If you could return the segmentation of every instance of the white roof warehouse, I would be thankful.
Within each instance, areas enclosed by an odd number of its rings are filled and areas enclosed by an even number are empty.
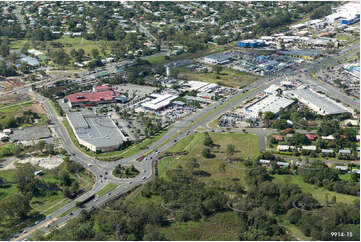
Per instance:
[[[109,117],[101,115],[97,115],[93,113],[89,112],[73,112],[66,115],[71,127],[72,128],[77,139],[80,144],[86,147],[90,150],[95,152],[98,151],[109,151],[113,150],[118,149],[121,144],[125,141],[127,141],[127,139],[118,128],[115,124]]]
[[[273,96],[265,96],[265,97],[245,108],[247,117],[248,116],[255,117],[257,117],[259,112],[263,112],[264,113],[269,111],[270,112],[277,113],[279,112],[281,108],[285,108],[295,102],[293,100],[281,97]]]
[[[288,95],[294,98],[297,98],[300,102],[304,104],[314,111],[322,115],[331,115],[336,114],[345,113],[349,112],[343,105],[336,102],[323,95],[321,95],[314,91],[310,89],[304,88],[305,89],[300,89],[287,91],[287,95]]]

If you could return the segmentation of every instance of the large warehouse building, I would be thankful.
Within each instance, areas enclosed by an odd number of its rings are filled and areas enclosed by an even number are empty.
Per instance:
[[[67,118],[72,129],[79,143],[94,152],[101,151],[110,151],[118,149],[121,144],[125,141],[127,141],[127,139],[118,128],[114,122],[107,116],[101,115],[97,115],[92,112],[82,111],[84,112],[72,112],[67,114]]]
[[[286,94],[290,97],[298,99],[299,101],[300,102],[307,106],[312,110],[322,115],[331,115],[350,112],[343,105],[336,102],[327,97],[307,88],[303,88],[305,89],[299,89],[287,91]]]
[[[268,96],[266,96],[253,103],[245,108],[246,114],[246,116],[253,118],[257,118],[259,113],[260,112],[264,113],[267,112],[277,113],[279,112],[281,108],[285,108],[294,103],[294,100],[289,99],[272,95]]]

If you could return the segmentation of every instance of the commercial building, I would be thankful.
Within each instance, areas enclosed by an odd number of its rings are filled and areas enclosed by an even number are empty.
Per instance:
[[[228,53],[218,53],[207,56],[203,58],[203,61],[208,64],[225,64],[229,62],[230,62],[234,55],[234,53],[230,52],[226,52]]]
[[[316,51],[296,50],[291,50],[287,51],[277,51],[276,53],[280,55],[291,56],[296,58],[300,58],[308,60],[312,60],[315,59],[320,56],[320,53]]]
[[[118,149],[121,144],[125,141],[127,141],[127,139],[112,120],[107,116],[101,115],[97,115],[92,112],[71,112],[67,114],[67,118],[72,129],[79,143],[94,152],[101,151],[110,151]]]
[[[343,105],[336,102],[327,97],[307,88],[303,88],[305,89],[298,89],[294,90],[286,91],[286,95],[290,97],[298,99],[299,101],[308,107],[312,110],[320,114],[321,115],[331,115],[350,112],[343,106]]]
[[[279,112],[281,108],[285,108],[294,103],[294,100],[288,99],[283,97],[271,96],[267,96],[266,94],[266,96],[258,100],[245,108],[246,114],[246,116],[253,118],[257,118],[260,111],[261,112],[263,113],[268,112],[277,113]]]
[[[189,81],[184,85],[186,86],[186,90],[190,91],[194,90],[203,93],[208,93],[212,92],[219,87],[219,85],[214,83],[203,82],[197,81]]]
[[[272,85],[268,87],[268,88],[264,90],[264,94],[267,95],[276,95],[278,94],[278,90],[280,90],[280,86],[273,84]]]
[[[240,47],[245,48],[249,48],[264,47],[266,45],[264,41],[262,40],[244,40],[239,42],[236,44]]]
[[[151,96],[156,98],[154,99],[141,104],[142,107],[149,110],[156,111],[166,107],[175,99],[178,98],[178,95],[170,94],[152,94]]]
[[[68,102],[68,103],[70,107],[85,106],[93,106],[99,104],[111,103],[116,101],[116,97],[120,95],[116,92],[114,92],[110,86],[97,86],[93,87],[93,92],[80,92],[68,95],[64,98],[64,102]]]

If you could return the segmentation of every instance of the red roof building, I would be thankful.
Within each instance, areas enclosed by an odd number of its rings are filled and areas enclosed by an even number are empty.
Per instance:
[[[118,94],[112,91],[112,90],[110,91],[102,91],[86,93],[87,92],[80,92],[68,95],[65,97],[65,101],[69,102],[70,107],[79,106],[86,106],[100,104],[106,103],[110,103],[115,101],[115,98]]]
[[[317,135],[313,134],[306,134],[307,139],[310,141],[314,141],[316,139]]]
[[[283,139],[284,138],[280,135],[273,135],[273,138],[277,141],[282,141]]]
[[[98,92],[111,91],[113,90],[111,86],[107,85],[103,85],[101,86],[94,86],[93,88],[93,92]]]

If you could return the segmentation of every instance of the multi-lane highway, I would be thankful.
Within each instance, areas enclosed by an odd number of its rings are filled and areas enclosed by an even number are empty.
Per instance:
[[[242,102],[257,95],[272,84],[276,84],[282,81],[282,76],[295,74],[291,69],[280,73],[274,79],[266,78],[261,79],[247,87],[247,93],[242,93],[239,91],[225,101],[214,103],[182,120],[177,122],[163,135],[161,139],[154,143],[148,148],[131,157],[111,162],[105,162],[97,160],[84,154],[74,146],[61,122],[62,117],[58,117],[49,104],[48,100],[34,93],[35,98],[42,103],[54,125],[54,129],[67,152],[72,155],[72,159],[78,162],[95,175],[96,181],[92,189],[76,200],[83,199],[96,193],[102,189],[108,183],[113,183],[119,185],[112,191],[104,195],[91,200],[85,204],[86,210],[102,204],[110,198],[120,195],[138,186],[146,183],[150,181],[154,175],[153,170],[153,162],[160,153],[168,149],[181,139],[193,132],[200,127],[206,127],[207,123],[213,120],[224,112],[237,106]],[[80,213],[81,209],[77,208],[67,215],[60,217],[63,213],[76,206],[76,201],[74,200],[51,214],[43,221],[38,224],[24,229],[29,231],[16,239],[21,240],[28,238],[35,230],[40,229],[46,231],[49,229],[47,224],[60,225]],[[121,179],[115,178],[112,174],[112,170],[119,164],[133,164],[141,172],[137,177],[130,179]],[[354,101],[341,93],[337,95],[343,95],[343,98],[335,97],[349,105],[359,109],[359,102],[356,106]],[[336,56],[323,59],[318,64],[320,68],[330,62]],[[314,70],[315,66],[311,64],[302,68],[308,72]],[[149,152],[153,151],[141,162],[136,161],[137,158]],[[316,81],[310,78],[305,80],[306,82],[321,85]],[[330,96],[336,95],[334,92],[329,92]],[[330,89],[330,87],[324,87]]]

